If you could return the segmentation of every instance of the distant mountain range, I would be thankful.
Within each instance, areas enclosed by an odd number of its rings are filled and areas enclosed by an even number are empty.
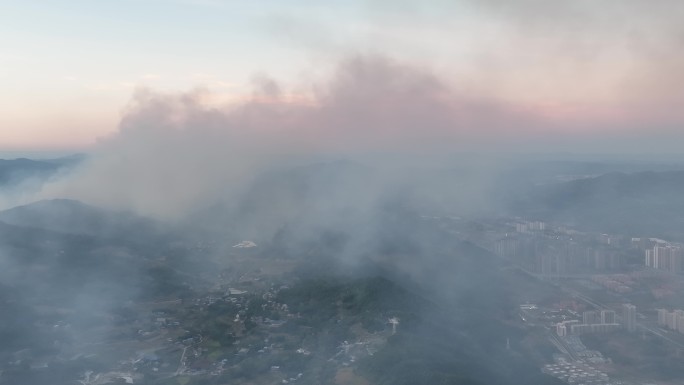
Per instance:
[[[73,234],[97,236],[105,239],[121,237],[129,238],[138,234],[143,234],[147,237],[153,236],[157,230],[157,226],[162,226],[149,219],[143,218],[128,212],[107,210],[69,199],[54,199],[35,202],[31,204],[19,206],[0,212],[0,221],[13,225],[47,230],[67,234]]]
[[[684,239],[684,171],[650,172],[625,173],[615,172],[595,177],[575,180],[563,183],[549,184],[535,187],[525,197],[510,203],[511,211],[529,217],[572,224],[583,228],[597,231],[623,233],[638,236],[660,236],[666,238]]]
[[[71,296],[89,287],[88,296],[102,292],[102,298],[124,301],[138,296],[153,297],[172,295],[180,283],[176,270],[185,260],[168,257],[185,254],[174,249],[173,241],[179,238],[171,229],[132,214],[105,210],[71,200],[46,200],[0,212],[0,277],[2,282],[26,288],[22,292],[28,297],[42,301],[69,301]]]
[[[54,159],[40,160],[34,160],[23,158],[10,160],[0,159],[0,188],[23,182],[30,179],[37,181],[44,181],[62,171],[73,167],[81,162],[86,157],[82,155],[74,155],[66,157]]]

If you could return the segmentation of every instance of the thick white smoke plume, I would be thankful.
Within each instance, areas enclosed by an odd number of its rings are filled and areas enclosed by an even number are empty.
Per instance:
[[[316,83],[298,98],[286,98],[278,84],[270,80],[261,80],[259,88],[249,100],[237,105],[221,106],[208,102],[212,95],[200,90],[182,94],[162,94],[147,90],[138,90],[126,110],[117,133],[101,140],[91,157],[71,178],[46,186],[43,197],[68,197],[107,207],[130,209],[143,214],[167,218],[177,218],[243,192],[255,176],[277,167],[328,159],[385,159],[384,166],[395,176],[427,160],[434,162],[455,152],[471,150],[488,142],[491,136],[509,135],[522,126],[529,128],[536,124],[529,115],[504,105],[462,94],[437,76],[424,69],[401,65],[387,58],[375,56],[358,56],[342,61],[329,81]]]

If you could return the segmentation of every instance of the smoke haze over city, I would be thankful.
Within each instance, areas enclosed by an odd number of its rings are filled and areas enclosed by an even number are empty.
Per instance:
[[[683,381],[684,323],[684,158],[680,144],[684,138],[684,3],[667,0],[546,1],[542,0],[368,1],[318,3],[298,0],[245,3],[229,0],[122,0],[114,2],[75,0],[40,4],[12,0],[0,3],[0,257],[0,384],[101,385],[121,383],[197,385],[248,384],[515,384],[670,385]]]

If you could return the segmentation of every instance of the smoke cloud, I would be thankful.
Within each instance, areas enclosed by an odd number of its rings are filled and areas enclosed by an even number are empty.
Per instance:
[[[266,78],[256,79],[254,95],[239,105],[216,105],[208,91],[197,90],[182,94],[163,94],[148,90],[138,90],[126,109],[117,134],[101,140],[88,162],[69,179],[47,186],[44,191],[45,196],[66,196],[101,206],[132,209],[140,213],[159,217],[176,218],[203,208],[209,204],[243,194],[255,177],[276,167],[339,159],[362,159],[373,162],[382,158],[391,160],[392,167],[383,170],[387,178],[398,177],[401,168],[429,163],[435,165],[457,152],[483,146],[493,137],[516,135],[538,125],[535,118],[526,112],[495,101],[470,97],[426,69],[405,65],[382,56],[354,56],[341,62],[329,81],[313,83],[305,92],[287,94],[276,81]]]

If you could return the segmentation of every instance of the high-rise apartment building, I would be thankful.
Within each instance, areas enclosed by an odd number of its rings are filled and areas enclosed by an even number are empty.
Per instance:
[[[627,331],[632,332],[636,331],[636,306],[629,304],[623,304],[622,308],[623,312],[622,317],[622,321],[623,326]]]
[[[594,324],[598,323],[598,315],[596,311],[585,311],[583,314],[583,324]]]
[[[612,324],[616,323],[616,316],[614,311],[610,310],[601,310],[600,316],[601,320],[601,324]]]

